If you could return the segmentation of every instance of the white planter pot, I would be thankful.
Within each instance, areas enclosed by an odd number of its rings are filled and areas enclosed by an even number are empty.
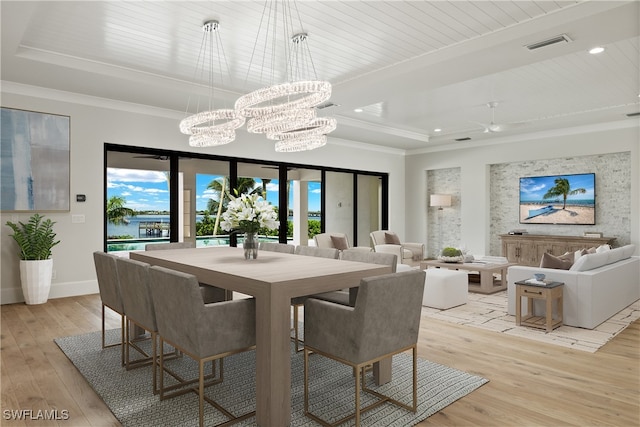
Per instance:
[[[45,260],[20,260],[20,270],[22,289],[26,304],[41,304],[47,302],[51,286],[53,267],[53,259]]]

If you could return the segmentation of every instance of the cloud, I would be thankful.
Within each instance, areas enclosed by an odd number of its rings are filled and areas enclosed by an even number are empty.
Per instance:
[[[521,184],[521,192],[526,193],[534,193],[544,189],[547,186],[543,183],[540,183],[534,186],[535,180],[527,179],[522,179]]]
[[[116,168],[107,168],[107,182],[155,182],[153,183],[167,182],[167,177],[165,172],[160,171],[140,170]]]

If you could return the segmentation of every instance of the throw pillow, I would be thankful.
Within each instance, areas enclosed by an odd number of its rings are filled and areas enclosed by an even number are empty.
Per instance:
[[[330,235],[334,247],[339,250],[345,250],[349,248],[346,236],[338,236]]]
[[[393,233],[385,233],[385,244],[392,244],[401,245],[401,243],[397,234]]]
[[[560,259],[564,260],[569,261],[572,263],[574,262],[574,254],[571,252],[565,252],[565,253],[557,257]]]
[[[547,268],[556,269],[569,270],[573,264],[572,260],[563,259],[555,256],[548,253],[544,253],[541,260],[540,268]]]
[[[598,253],[602,253],[611,250],[611,249],[610,245],[606,244],[604,244],[596,248],[595,252]]]

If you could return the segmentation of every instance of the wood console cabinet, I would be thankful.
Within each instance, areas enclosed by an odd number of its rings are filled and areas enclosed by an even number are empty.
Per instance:
[[[603,244],[612,244],[616,238],[605,237],[599,238],[575,236],[539,235],[526,234],[520,235],[515,235],[505,234],[500,236],[502,243],[502,256],[506,257],[508,261],[527,266],[539,266],[541,258],[545,252],[557,256],[561,255],[567,252],[574,252],[580,249],[599,246]]]

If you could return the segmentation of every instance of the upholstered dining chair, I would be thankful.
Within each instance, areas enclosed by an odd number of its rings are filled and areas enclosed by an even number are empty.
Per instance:
[[[233,299],[233,292],[221,288],[206,284],[200,283],[200,289],[204,302],[207,303],[213,303]],[[184,249],[195,248],[196,246],[195,242],[186,241],[186,242],[153,243],[145,244],[145,251],[156,250]]]
[[[259,250],[293,254],[295,250],[295,246],[283,243],[275,242],[264,242],[260,241],[259,244]]]
[[[164,383],[164,375],[160,376],[160,400],[194,391],[199,396],[199,426],[204,426],[204,387],[211,384],[205,384],[204,367],[209,360],[214,364],[217,359],[222,365],[222,358],[255,348],[256,331],[255,299],[245,299],[208,304],[204,304],[199,292],[196,276],[156,266],[150,268],[151,292],[157,318],[160,347],[166,342],[197,362],[199,367],[198,388],[188,387],[168,393]],[[235,416],[207,397],[207,401],[231,419],[226,425],[245,419],[255,414],[255,411],[239,416]],[[164,355],[160,354],[160,372],[164,371]]]
[[[422,260],[424,258],[425,246],[423,243],[418,243],[406,242],[402,243],[396,233],[388,230],[378,230],[370,233],[371,239],[375,252],[395,253],[398,257],[398,263],[408,263],[412,261]]]
[[[369,252],[350,249],[342,252],[341,259],[345,261],[351,261],[369,263],[381,265],[386,265],[391,267],[391,273],[395,273],[397,268],[397,255],[389,253],[383,253]],[[341,290],[313,295],[310,297],[350,306],[354,307],[358,292],[358,287],[353,287],[346,290]]]
[[[420,269],[365,278],[361,280],[355,308],[311,298],[305,302],[304,321],[305,332],[304,351],[304,412],[308,417],[324,425],[337,425],[355,417],[355,425],[359,427],[361,413],[373,408],[383,402],[389,402],[416,413],[417,405],[417,343],[421,312],[421,300],[424,288],[425,272]],[[355,412],[331,424],[309,411],[309,357],[311,353],[330,358],[353,368],[355,380]],[[408,350],[412,350],[413,364],[413,396],[411,404],[401,402],[365,386],[364,368],[371,364]],[[360,409],[360,389],[377,397],[377,401]],[[325,387],[327,391],[332,387]]]
[[[149,264],[131,259],[117,258],[116,263],[125,313],[131,313],[126,318],[125,339],[125,366],[127,370],[152,364],[152,383],[154,395],[159,392],[157,381],[157,335],[158,331],[155,312],[149,286]],[[146,338],[131,335],[131,323],[150,334],[151,348],[151,354],[141,347],[140,342]],[[131,354],[132,348],[144,357],[132,359]],[[173,352],[173,356],[177,356],[177,352]]]
[[[310,246],[297,245],[295,249],[295,254],[299,255],[320,257],[334,259],[339,259],[340,251],[335,248],[322,248]],[[292,298],[291,303],[293,310],[293,324],[294,336],[292,339],[295,344],[296,351],[301,352],[303,347],[299,346],[302,342],[299,337],[299,308],[303,306],[306,299],[310,297],[307,296]]]
[[[114,255],[99,251],[95,251],[93,255],[100,296],[102,304],[102,325],[101,340],[103,349],[120,345],[121,347],[121,365],[125,366],[125,313],[121,295],[116,261],[117,257]],[[121,321],[121,338],[120,343],[106,344],[105,337],[105,308],[109,308],[112,311],[120,315]]]
[[[323,248],[333,248],[337,249],[341,252],[347,250],[357,250],[367,252],[371,252],[373,249],[367,246],[361,246],[351,247],[348,239],[347,235],[343,233],[331,232],[333,233],[321,233],[314,236],[314,240],[316,247]]]

